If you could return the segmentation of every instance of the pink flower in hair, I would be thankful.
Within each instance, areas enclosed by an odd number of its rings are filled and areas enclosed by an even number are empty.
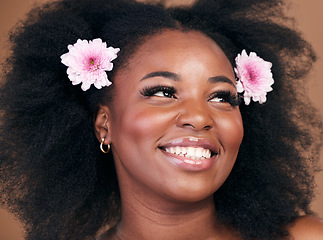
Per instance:
[[[115,59],[120,49],[119,48],[107,47],[105,42],[98,38],[91,41],[83,40],[78,39],[74,45],[69,45],[68,48],[69,52],[62,55],[61,58],[61,62],[68,67],[67,70],[67,74],[73,85],[78,85],[76,84],[82,83],[81,88],[84,91],[88,90],[93,83],[96,88],[100,89],[105,86],[108,86],[112,84],[108,79],[106,71],[111,71],[113,68],[113,64],[111,61]]]
[[[253,52],[248,56],[245,50],[243,50],[242,53],[237,56],[235,60],[236,62],[236,68],[234,69],[238,79],[236,84],[237,90],[240,93],[244,92],[243,96],[245,104],[249,105],[251,99],[256,102],[257,100],[261,104],[266,102],[266,93],[273,90],[271,86],[274,82],[273,76],[271,71],[272,63],[264,60],[258,56]]]

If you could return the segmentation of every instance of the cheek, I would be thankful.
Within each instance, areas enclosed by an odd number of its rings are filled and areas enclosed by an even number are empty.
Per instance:
[[[237,113],[230,113],[227,115],[222,115],[222,117],[218,119],[217,127],[216,125],[218,138],[222,147],[222,158],[220,159],[217,171],[215,183],[216,182],[221,184],[215,186],[220,187],[229,175],[232,169],[237,157],[240,145],[242,141],[243,135],[243,125],[240,113],[238,110]]]
[[[127,141],[131,140],[137,143],[145,141],[150,141],[150,145],[154,140],[156,141],[163,136],[164,129],[171,126],[171,119],[173,119],[176,114],[174,114],[170,111],[162,111],[159,109],[149,108],[145,108],[140,108],[124,109],[123,114],[119,114],[119,117],[115,121],[114,126],[117,126],[113,129],[115,129],[119,136],[122,135],[123,140]]]
[[[220,119],[221,124],[218,126],[218,130],[220,138],[221,143],[223,144],[224,150],[228,150],[232,151],[233,154],[237,154],[238,151],[243,137],[243,125],[241,115],[239,111],[237,111],[227,116],[224,116],[221,121]]]

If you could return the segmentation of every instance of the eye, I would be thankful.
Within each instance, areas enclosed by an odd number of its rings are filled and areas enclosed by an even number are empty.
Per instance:
[[[222,102],[228,102],[222,97],[214,97],[208,101],[213,102],[219,102],[217,103]]]
[[[174,87],[164,86],[159,85],[157,86],[150,86],[146,87],[141,91],[140,92],[143,96],[148,97],[156,96],[157,97],[171,98],[175,98],[176,90]]]
[[[173,94],[169,92],[165,91],[159,91],[160,92],[156,92],[154,95],[153,93],[154,96],[163,97],[172,98],[173,96]]]
[[[210,102],[221,103],[228,103],[232,106],[237,106],[239,105],[241,101],[239,95],[236,94],[231,92],[232,91],[219,91],[214,93],[209,97],[208,101]]]

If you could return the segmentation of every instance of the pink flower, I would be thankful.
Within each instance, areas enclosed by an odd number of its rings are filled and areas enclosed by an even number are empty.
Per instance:
[[[236,62],[236,67],[234,70],[238,78],[236,86],[239,93],[244,92],[243,97],[246,105],[249,105],[251,99],[256,102],[257,100],[261,104],[266,102],[266,93],[273,90],[271,86],[274,82],[273,76],[271,71],[272,63],[264,60],[258,56],[253,52],[248,56],[245,50],[243,50],[242,53],[237,56],[235,60]]]
[[[69,52],[62,55],[61,58],[61,62],[68,67],[67,70],[67,74],[73,85],[78,85],[76,84],[82,83],[81,87],[83,91],[88,90],[93,83],[96,88],[100,89],[105,86],[108,86],[112,84],[108,79],[106,71],[111,71],[113,68],[113,64],[111,61],[115,59],[120,49],[111,47],[107,48],[107,44],[98,38],[91,41],[83,40],[78,39],[74,45],[68,45]]]

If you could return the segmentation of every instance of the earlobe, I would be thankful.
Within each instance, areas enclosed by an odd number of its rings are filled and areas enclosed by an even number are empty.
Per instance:
[[[98,110],[96,118],[94,123],[95,133],[95,134],[97,138],[100,143],[102,142],[102,139],[104,139],[104,144],[107,145],[111,143],[110,130],[109,132],[110,126],[110,118],[111,114],[108,106],[100,106],[99,110]]]

